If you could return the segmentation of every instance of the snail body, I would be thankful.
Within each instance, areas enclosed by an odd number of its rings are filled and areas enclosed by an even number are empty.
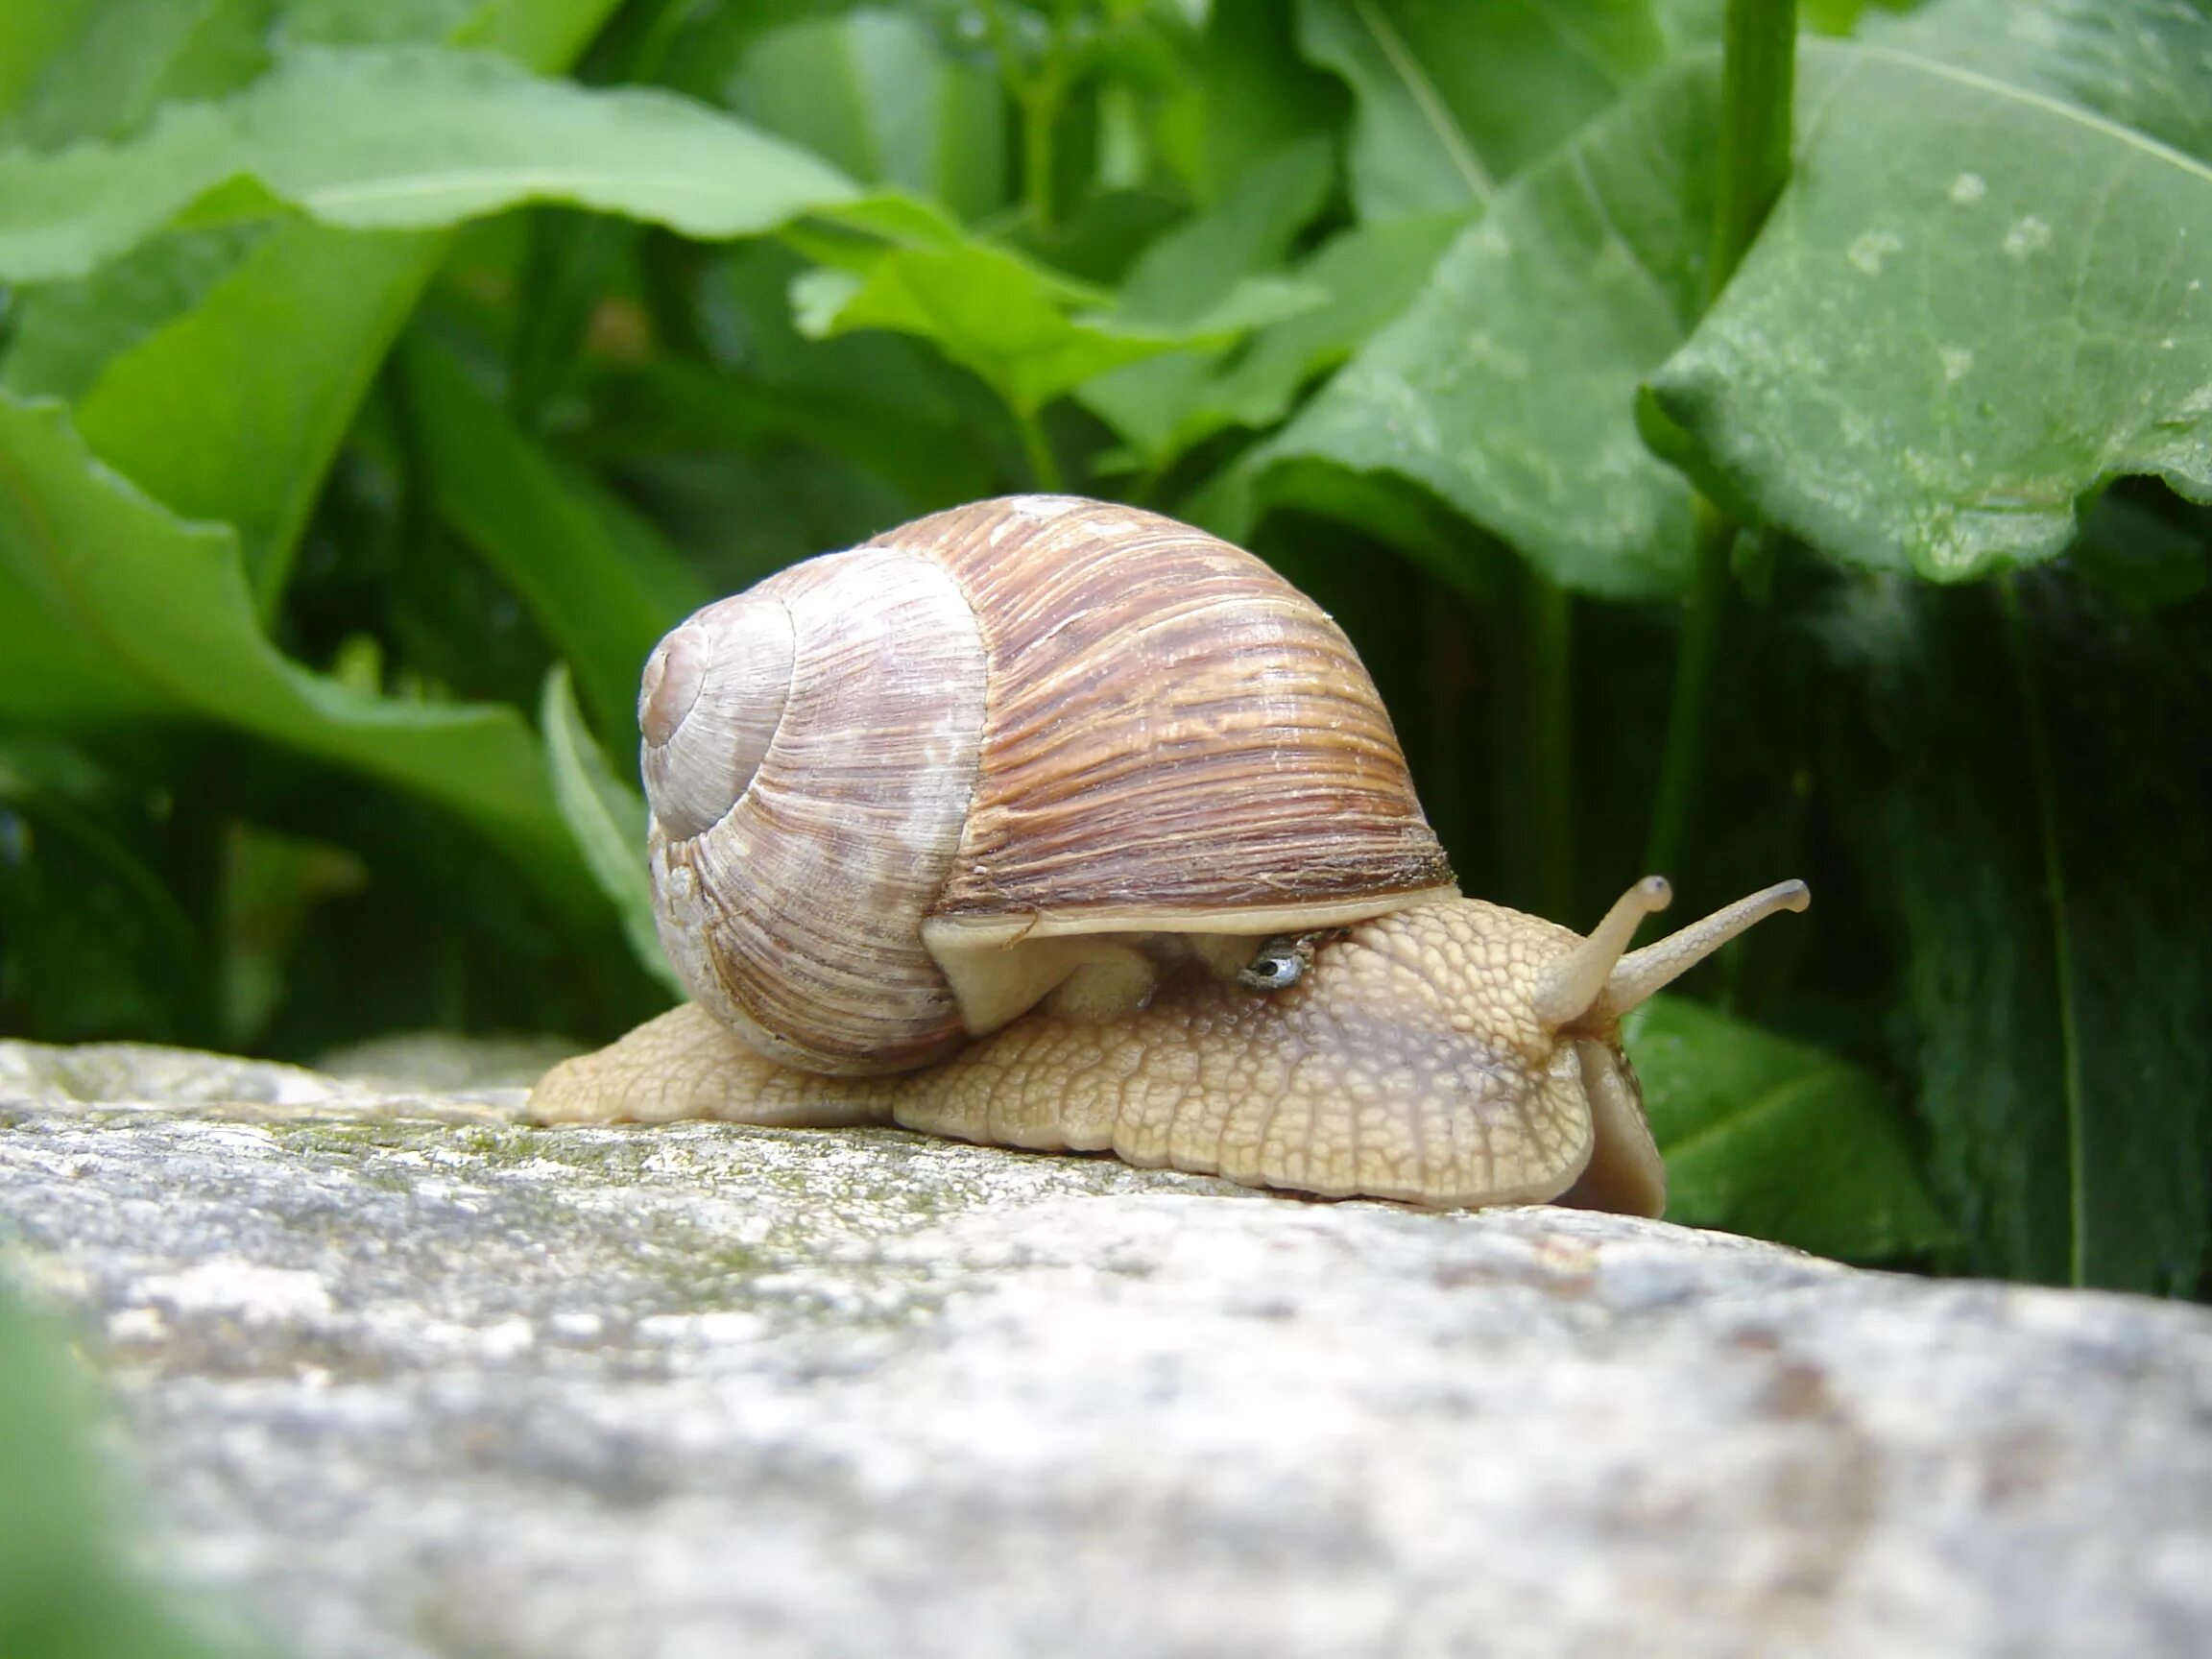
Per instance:
[[[1249,554],[1161,516],[1070,496],[977,502],[797,566],[695,614],[649,661],[639,709],[661,939],[695,1000],[548,1074],[531,1099],[540,1120],[717,1117],[770,1123],[892,1123],[964,1139],[1043,1149],[1090,1150],[1329,1196],[1362,1194],[1443,1206],[1558,1199],[1657,1214],[1665,1180],[1617,1028],[1625,1009],[1766,913],[1805,904],[1802,883],[1770,888],[1652,948],[1626,952],[1635,924],[1669,899],[1664,880],[1639,882],[1590,936],[1457,894],[1371,681],[1327,614]]]

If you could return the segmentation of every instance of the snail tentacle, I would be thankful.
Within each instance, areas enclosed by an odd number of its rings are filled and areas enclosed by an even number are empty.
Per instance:
[[[1780,911],[1803,912],[1811,903],[1807,883],[1795,879],[1778,883],[1728,905],[1653,944],[1623,956],[1605,980],[1597,1010],[1605,1018],[1619,1018],[1757,923]]]
[[[1654,875],[1642,879],[1622,896],[1573,954],[1554,966],[1534,995],[1532,1004],[1538,1019],[1550,1029],[1558,1030],[1588,1013],[1604,990],[1637,926],[1647,916],[1668,907],[1672,893],[1665,878]]]

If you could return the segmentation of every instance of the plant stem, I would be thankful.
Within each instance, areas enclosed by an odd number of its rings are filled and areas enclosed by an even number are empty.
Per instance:
[[[1056,14],[1045,59],[1034,77],[1025,73],[998,0],[984,0],[983,16],[1002,81],[1022,112],[1022,206],[1035,235],[1049,235],[1053,221],[1054,132],[1065,88],[1062,48],[1062,24]]]
[[[1039,236],[1050,235],[1053,224],[1054,129],[1059,115],[1059,89],[1056,76],[1046,74],[1021,89],[1023,135],[1023,204],[1033,232]]]
[[[1060,493],[1065,488],[1064,478],[1039,412],[1016,409],[1015,419],[1033,483],[1036,489],[1050,493]]]
[[[1540,914],[1557,918],[1570,916],[1575,900],[1575,861],[1573,801],[1572,597],[1565,589],[1531,571],[1523,604],[1531,747],[1528,757],[1527,807],[1533,835],[1534,872]]]
[[[2086,1178],[2086,1128],[2084,1119],[2080,1022],[2073,974],[2074,953],[2065,872],[2058,838],[2056,780],[2049,738],[2049,725],[2016,578],[2007,575],[1996,584],[1996,593],[2015,677],[2036,805],[2045,886],[2044,897],[2051,927],[2063,1070],[2068,1167],[2068,1283],[2078,1287],[2091,1284],[2088,1256],[2089,1202]]]
[[[1795,0],[1729,0],[1726,12],[1714,220],[1703,301],[1709,310],[1737,268],[1789,177],[1796,28]],[[1686,844],[1710,736],[1711,711],[1729,591],[1729,562],[1738,528],[1701,497],[1694,505],[1693,572],[1645,868],[1663,875],[1675,867]]]
[[[1707,309],[1726,284],[1789,178],[1796,24],[1794,0],[1730,0],[1726,11],[1719,144],[1716,164],[1716,207],[1706,285]]]
[[[1712,703],[1719,643],[1729,592],[1729,561],[1738,529],[1701,497],[1695,501],[1692,580],[1672,689],[1658,790],[1644,862],[1646,872],[1665,874],[1678,870],[1710,744]]]

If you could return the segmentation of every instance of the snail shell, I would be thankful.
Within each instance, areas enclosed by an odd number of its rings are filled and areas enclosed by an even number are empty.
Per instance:
[[[949,510],[789,569],[698,613],[662,641],[647,665],[640,707],[657,919],[663,947],[696,1000],[767,1058],[819,1073],[870,1074],[922,1067],[1058,993],[1057,1007],[1139,1007],[1171,941],[1232,974],[1265,938],[1331,928],[1454,893],[1450,868],[1421,811],[1384,708],[1348,641],[1326,613],[1253,556],[1190,527],[1141,510],[1066,496],[1018,496]]]

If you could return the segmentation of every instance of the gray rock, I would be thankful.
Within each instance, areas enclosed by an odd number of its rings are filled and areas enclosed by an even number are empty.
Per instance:
[[[1435,1216],[1376,1204],[1293,1202],[1194,1178],[865,1132],[525,1129],[515,1091],[393,1092],[295,1070],[143,1049],[50,1050],[0,1043],[0,1234],[12,1273],[73,1315],[126,1409],[170,1576],[232,1597],[284,1651],[301,1655],[1043,1655],[1869,1654],[2200,1654],[2212,1649],[2212,1312],[2138,1299],[1867,1274],[1725,1236],[1551,1209]]]

